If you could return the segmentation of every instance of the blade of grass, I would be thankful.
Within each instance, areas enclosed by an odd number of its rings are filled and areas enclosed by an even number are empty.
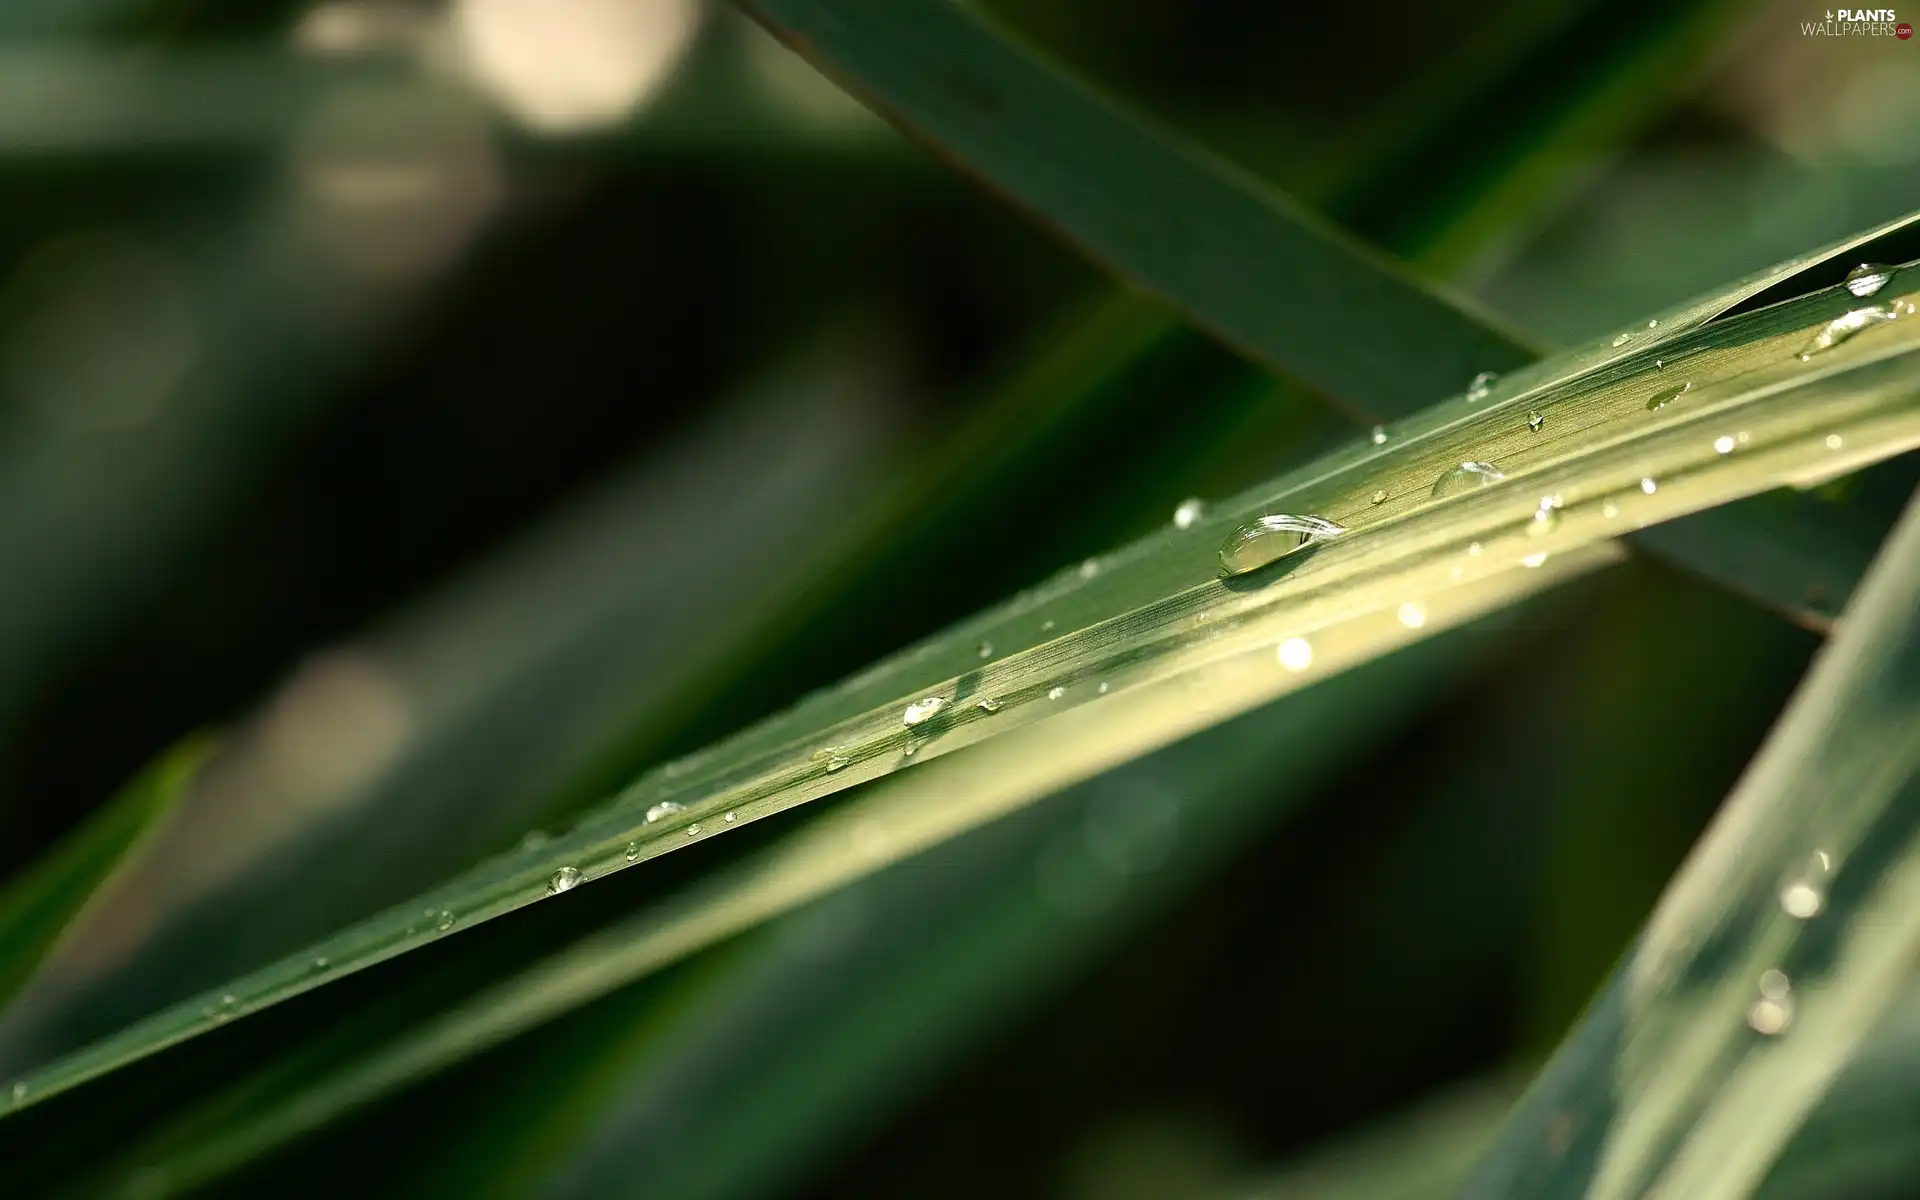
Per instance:
[[[48,855],[0,891],[0,1010],[4,1010],[15,994],[106,887],[149,845],[212,750],[212,739],[202,736],[187,739],[145,770]]]
[[[962,5],[875,0],[741,0],[742,9],[931,149],[1057,230],[1104,266],[1136,282],[1244,353],[1321,392],[1363,423],[1396,420],[1453,391],[1479,372],[1510,372],[1536,357],[1520,336],[1408,277],[1386,260],[1279,196],[1162,131],[1146,128],[1005,41]],[[1674,337],[1763,293],[1777,295],[1793,277],[1842,260],[1870,242],[1909,235],[1916,218],[1910,217],[1770,269],[1654,317],[1655,323],[1553,361],[1556,372],[1585,370]],[[1851,565],[1843,559],[1823,563],[1821,544],[1786,546],[1768,556],[1784,572],[1757,576],[1751,555],[1723,568],[1710,532],[1646,547],[1656,555],[1677,545],[1708,555],[1678,562],[1815,628],[1824,628],[1827,614],[1806,604]],[[1764,514],[1735,511],[1720,521],[1747,523],[1743,541],[1766,540]],[[1529,388],[1550,382],[1534,367],[1509,384]],[[1391,330],[1390,349],[1365,333]],[[1776,503],[1810,507],[1815,501],[1785,497]]]
[[[744,823],[982,741],[1085,713],[1117,715],[1129,690],[1168,705],[1170,681],[1187,678],[1197,697],[1222,696],[1214,721],[1278,694],[1317,660],[1361,658],[1399,626],[1438,626],[1464,587],[1529,571],[1621,532],[1740,497],[1831,464],[1860,465],[1920,444],[1920,321],[1894,321],[1805,360],[1794,353],[1856,301],[1832,290],[1699,329],[1670,352],[1690,355],[1688,402],[1650,416],[1645,401],[1657,371],[1640,359],[1555,389],[1478,404],[1462,399],[1429,412],[1383,447],[1364,441],[1239,498],[1187,530],[1169,530],[1103,560],[1091,560],[1032,593],[955,628],[692,758],[664,765],[548,845],[503,856],[434,891],[199,999],[173,1007],[27,1077],[29,1103],[256,1009],[445,936],[419,914],[442,910],[465,928]],[[1274,510],[1322,514],[1352,532],[1281,567],[1223,582],[1215,576],[1217,539],[1241,520]],[[1103,740],[1104,767],[1164,738],[1169,713],[1148,721],[1112,724]],[[1501,462],[1507,478],[1467,494],[1431,494],[1467,458]],[[1907,306],[1920,274],[1909,268],[1887,287],[1885,303]],[[1282,642],[1289,671],[1246,676]],[[1530,408],[1553,412],[1553,436],[1541,437],[1523,417]],[[936,697],[930,720],[902,720],[908,704]]]
[[[1920,498],[1915,498],[1779,726],[1673,884],[1614,979],[1541,1076],[1477,1171],[1466,1195],[1728,1197],[1750,1194],[1880,1017],[1905,994],[1920,941],[1920,596]]]

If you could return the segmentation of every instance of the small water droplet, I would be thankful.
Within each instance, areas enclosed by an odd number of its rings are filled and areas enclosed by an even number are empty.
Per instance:
[[[556,895],[570,890],[579,884],[581,877],[580,871],[570,865],[555,871],[549,878],[547,890],[549,895]]]
[[[1544,415],[1536,410],[1529,413],[1527,420],[1527,426],[1531,432],[1538,432],[1543,428],[1545,420]]]
[[[825,769],[827,773],[836,773],[850,765],[851,761],[849,756],[841,754],[833,754],[825,761]]]
[[[1479,461],[1466,461],[1443,473],[1436,481],[1430,493],[1434,499],[1493,485],[1502,481],[1506,478],[1503,472],[1493,464]]]
[[[1646,402],[1646,410],[1651,411],[1658,411],[1666,407],[1680,396],[1691,390],[1692,382],[1688,381],[1675,386],[1663,389],[1652,395]]]
[[[1643,477],[1640,483],[1640,490],[1647,495],[1653,495],[1657,490],[1657,482],[1654,478],[1650,477]]]
[[[1371,503],[1377,505],[1385,502],[1388,497],[1388,493],[1384,489],[1380,489],[1373,492],[1370,499]]]
[[[1108,683],[1103,681],[1098,686],[1096,690],[1098,694],[1104,695],[1108,693],[1110,689]]]
[[[1892,321],[1906,314],[1899,306],[1873,305],[1851,311],[1829,322],[1800,352],[1799,357],[1803,361],[1843,343],[1867,328]]]
[[[28,1095],[28,1085],[23,1081],[17,1081],[12,1084],[10,1093],[13,1104],[17,1106],[24,1102]]]
[[[223,1023],[231,1019],[236,1015],[238,1006],[236,997],[229,993],[221,996],[217,1004],[209,1006],[204,1013],[217,1023]]]
[[[1064,697],[1066,689],[1061,686],[1053,686],[1047,693],[1048,700],[1058,700]]]
[[[1537,508],[1527,527],[1528,536],[1542,536],[1553,531],[1559,525],[1562,502],[1560,495],[1550,495],[1541,497]]]
[[[625,860],[630,863],[637,861],[641,852],[641,847],[639,841],[630,841],[627,845],[625,852]]]
[[[1100,569],[1098,561],[1093,558],[1088,558],[1081,563],[1078,569],[1079,577],[1084,580],[1091,579],[1097,575]]]
[[[444,932],[453,928],[456,922],[454,914],[449,910],[439,910],[436,920],[436,928],[440,931]]]
[[[1844,441],[1840,435],[1834,434],[1826,435],[1825,444],[1828,449],[1837,451],[1844,446]]]
[[[1616,336],[1612,341],[1611,345],[1616,348],[1626,345],[1632,338],[1632,333],[1624,332]]]
[[[903,725],[910,727],[921,725],[943,710],[947,702],[942,696],[929,696],[909,704],[903,713]]]
[[[977,657],[981,659],[987,659],[992,657],[994,649],[991,643],[983,640],[978,646],[976,652]]]
[[[701,833],[702,829],[701,825],[697,822],[688,826],[686,832],[689,837],[697,836]]]
[[[330,959],[323,955],[317,956],[312,960],[311,966],[313,970],[324,972],[330,968]]]
[[[1052,630],[1056,622],[1052,619],[1048,619],[1042,622],[1041,629],[1043,632]]]
[[[1844,280],[1844,286],[1855,297],[1866,298],[1877,294],[1892,277],[1893,269],[1883,264],[1873,263],[1862,263],[1849,271]]]
[[[1303,638],[1293,637],[1280,642],[1277,648],[1277,657],[1281,666],[1290,671],[1302,671],[1311,665],[1313,658],[1313,651],[1309,642]]]
[[[1791,988],[1790,980],[1785,973],[1777,969],[1768,969],[1762,973],[1758,984],[1761,995],[1770,999],[1783,999],[1789,995]]]
[[[1823,897],[1817,889],[1805,882],[1796,882],[1783,889],[1780,899],[1782,908],[1788,915],[1801,919],[1808,919],[1818,914],[1823,904]]]
[[[1793,1005],[1790,980],[1785,973],[1777,969],[1768,969],[1762,973],[1758,985],[1760,999],[1749,1009],[1748,1022],[1755,1031],[1767,1036],[1774,1036],[1784,1032],[1792,1021]]]
[[[1481,372],[1472,379],[1466,391],[1466,397],[1469,402],[1479,402],[1488,396],[1499,377],[1498,373],[1492,372]]]
[[[1409,601],[1400,605],[1398,611],[1398,619],[1404,627],[1416,629],[1423,627],[1426,622],[1426,611],[1423,605],[1417,602]]]
[[[1380,445],[1385,444],[1388,440],[1388,433],[1383,425],[1375,425],[1370,432],[1370,439],[1373,445]]]
[[[1723,435],[1716,438],[1713,444],[1715,451],[1722,455],[1730,454],[1735,447],[1735,439],[1731,436]]]
[[[544,831],[536,829],[526,833],[521,840],[520,846],[523,851],[536,850],[548,841],[548,836]]]
[[[1618,505],[1611,501],[1606,501],[1602,507],[1602,516],[1607,519],[1612,519],[1617,517],[1620,511]]]
[[[1173,522],[1176,528],[1184,530],[1190,528],[1203,517],[1205,508],[1203,501],[1198,498],[1190,497],[1180,502],[1173,513]]]
[[[1470,543],[1467,551],[1468,557],[1479,557],[1483,552],[1483,548],[1480,542],[1475,541]]]
[[[726,823],[731,824],[737,822],[737,812],[729,810],[725,813],[723,818]]]
[[[1648,329],[1653,329],[1658,327],[1659,323],[1658,319],[1649,319],[1647,326]]]
[[[1543,551],[1529,554],[1520,559],[1522,566],[1529,568],[1539,568],[1549,557],[1548,553]]]
[[[1336,537],[1347,532],[1344,527],[1320,517],[1308,515],[1272,514],[1255,518],[1240,525],[1227,536],[1218,553],[1223,576],[1242,574],[1266,565],[1324,539]]]
[[[990,714],[997,713],[1003,705],[997,700],[989,697],[980,699],[975,706],[981,711]]]

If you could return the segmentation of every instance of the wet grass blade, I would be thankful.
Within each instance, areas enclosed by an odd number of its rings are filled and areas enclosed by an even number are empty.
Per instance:
[[[27,1077],[29,1102],[324,982],[499,915],[740,825],[963,748],[1020,731],[1094,723],[1098,754],[1062,764],[1055,788],[1280,694],[1331,667],[1365,660],[1408,632],[1453,624],[1480,587],[1592,565],[1579,554],[1628,530],[1729,501],[1787,481],[1865,464],[1920,444],[1920,321],[1894,320],[1804,360],[1795,352],[1858,302],[1836,289],[1698,330],[1665,353],[1688,356],[1688,401],[1650,414],[1645,400],[1662,372],[1640,357],[1553,388],[1447,403],[1410,422],[1383,446],[1364,440],[1225,504],[1185,529],[1173,528],[1061,576],[693,757],[661,767],[548,844],[492,860],[442,887],[206,996],[169,1009]],[[1216,551],[1224,534],[1253,515],[1278,511],[1320,514],[1351,532],[1276,567],[1222,582]],[[1920,274],[1909,269],[1888,286],[1886,303],[1906,312]],[[1501,477],[1458,469],[1467,460],[1499,463]]]
[[[961,5],[873,0],[742,0],[740,6],[836,80],[982,184],[1053,227],[1113,272],[1139,284],[1250,357],[1321,392],[1361,424],[1404,418],[1483,372],[1504,373],[1535,359],[1537,349],[1464,304],[1418,282],[1389,261],[1274,192],[1162,130],[1148,128],[1013,45]],[[1722,563],[1720,529],[1735,526],[1741,545],[1771,542],[1765,512],[1734,508],[1711,527],[1635,545],[1822,631],[1851,586],[1847,551],[1828,557],[1821,542],[1772,545],[1760,556],[1737,551]],[[1913,217],[1799,257],[1657,315],[1656,322],[1551,361],[1558,372],[1587,370],[1631,350],[1666,341],[1757,298],[1783,298],[1802,274],[1828,275],[1891,237],[1904,251],[1881,262],[1911,258]],[[1784,495],[1774,505],[1808,509],[1795,523],[1825,522],[1814,500]],[[1537,365],[1525,373],[1525,387],[1547,384]]]
[[[193,737],[150,766],[54,850],[0,892],[0,1010],[9,1001],[88,906],[154,835],[211,749],[211,738]]]
[[[1464,1194],[1474,1196],[1746,1196],[1760,1186],[1790,1139],[1856,1054],[1878,1021],[1909,994],[1920,924],[1920,503],[1910,505],[1785,716],[1671,887],[1615,977],[1535,1085]]]

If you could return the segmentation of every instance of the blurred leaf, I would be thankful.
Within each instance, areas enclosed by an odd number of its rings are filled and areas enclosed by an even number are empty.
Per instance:
[[[1920,598],[1920,503],[1918,498],[1896,528],[1781,723],[1673,884],[1615,978],[1536,1083],[1464,1194],[1478,1196],[1735,1196],[1751,1194],[1878,1021],[1908,991],[1920,936]]]
[[[1430,411],[1380,447],[1364,441],[1228,504],[1186,529],[1170,529],[959,626],[690,759],[661,767],[552,843],[485,863],[454,882],[205,997],[162,1012],[28,1077],[32,1096],[49,1095],[251,1010],[437,939],[453,923],[466,927],[721,831],[992,737],[1098,723],[1098,754],[1051,781],[1055,787],[1290,690],[1298,683],[1368,658],[1420,628],[1435,631],[1468,616],[1453,606],[1474,592],[1476,606],[1534,590],[1540,581],[1596,561],[1576,553],[1618,532],[1750,494],[1780,481],[1868,462],[1920,442],[1912,362],[1920,323],[1900,320],[1804,359],[1794,353],[1855,303],[1842,289],[1706,326],[1656,349],[1691,363],[1689,399],[1650,419],[1645,401],[1660,369],[1641,357],[1535,393],[1509,384],[1481,403],[1463,398]],[[1352,529],[1314,552],[1223,583],[1215,576],[1217,538],[1251,516],[1278,511],[1321,514]],[[1501,463],[1502,482],[1454,495],[1455,466],[1470,459]],[[1885,294],[1903,313],[1917,274],[1909,270]],[[1553,413],[1545,437],[1522,414]],[[1284,640],[1283,672],[1272,669],[1272,646]],[[311,968],[316,953],[331,963],[324,976]],[[445,913],[438,929],[420,913]]]
[[[121,874],[173,811],[182,792],[211,752],[212,738],[200,735],[181,743],[148,768],[51,852],[0,891],[0,1010],[4,1007],[58,941],[71,928],[90,903]]]
[[[1059,231],[1109,269],[1137,282],[1251,357],[1311,386],[1363,422],[1403,418],[1482,372],[1512,371],[1536,356],[1521,338],[1402,273],[1388,260],[1171,135],[1145,127],[1009,44],[961,5],[869,0],[741,0],[741,7],[909,133]],[[1890,262],[1914,257],[1916,217],[1908,217],[1777,266],[1658,315],[1647,324],[1551,361],[1554,380],[1537,365],[1517,375],[1531,389],[1660,343],[1753,300],[1831,285],[1868,243],[1897,242],[1904,253],[1876,256]],[[1829,561],[1821,543],[1780,543],[1767,554],[1771,571],[1755,571],[1751,553],[1722,564],[1712,529],[1646,545],[1657,554],[1680,547],[1696,555],[1678,563],[1819,629],[1826,618],[1806,597],[1827,594],[1852,564],[1843,554]],[[1736,509],[1720,516],[1719,525],[1741,525],[1743,542],[1770,542],[1765,512]],[[1775,506],[1813,507],[1815,500],[1781,496]],[[1370,331],[1391,330],[1387,349]]]

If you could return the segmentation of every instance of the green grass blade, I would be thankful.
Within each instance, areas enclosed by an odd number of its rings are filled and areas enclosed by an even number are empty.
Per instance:
[[[1907,996],[1915,954],[1920,952],[1920,573],[1920,498],[1903,517],[1781,723],[1671,887],[1615,978],[1536,1084],[1465,1193],[1473,1196],[1714,1197],[1749,1195],[1884,1013]]]
[[[1203,725],[1273,698],[1331,668],[1365,660],[1418,629],[1437,629],[1472,615],[1454,606],[1532,590],[1521,581],[1592,565],[1579,554],[1625,531],[1752,494],[1785,481],[1866,463],[1920,444],[1920,320],[1892,321],[1804,361],[1795,352],[1858,301],[1838,289],[1700,329],[1662,352],[1688,356],[1689,399],[1650,415],[1646,399],[1672,376],[1641,357],[1556,388],[1440,405],[1379,446],[1365,440],[1224,505],[1188,529],[1170,528],[1105,559],[1091,561],[702,753],[655,771],[550,844],[490,861],[445,886],[222,989],[170,1009],[27,1077],[29,1099],[61,1090],[225,1021],[446,935],[422,911],[445,912],[457,926],[469,926],[737,826],[989,739],[1095,723],[1099,753],[1050,783],[1058,787]],[[1282,566],[1223,582],[1217,576],[1217,548],[1226,532],[1253,515],[1278,511],[1321,514],[1352,532]],[[1467,494],[1432,496],[1436,481],[1467,459],[1499,462],[1507,479]],[[1906,306],[1920,279],[1911,269],[1887,286],[1884,303]],[[905,724],[906,706],[929,696],[942,701],[929,721]],[[1528,412],[1544,412],[1550,435],[1531,428]]]
[[[1522,338],[1406,275],[1392,263],[1254,181],[1167,133],[1144,126],[1006,41],[961,5],[880,0],[741,0],[741,7],[880,112],[986,186],[1055,228],[1107,268],[1138,283],[1252,358],[1317,389],[1362,423],[1399,419],[1454,391],[1479,372],[1508,372],[1536,357]],[[1818,630],[1850,588],[1834,588],[1852,563],[1843,552],[1829,559],[1818,541],[1769,548],[1766,572],[1755,571],[1752,554],[1721,563],[1716,528],[1637,546],[1664,557],[1681,548],[1690,556],[1674,561]],[[1656,316],[1657,326],[1622,331],[1628,341],[1604,339],[1578,354],[1551,359],[1557,372],[1589,370],[1634,349],[1669,340],[1762,294],[1777,295],[1797,276],[1847,261],[1868,243],[1898,236],[1909,259],[1911,216],[1769,269]],[[1737,509],[1720,517],[1719,526],[1743,524],[1741,543],[1767,542],[1764,512]],[[1517,378],[1528,389],[1550,383],[1537,365]],[[1777,503],[1812,509],[1816,501],[1786,497]],[[1358,335],[1363,330],[1385,330],[1387,340]],[[1810,606],[1809,593],[1833,598]],[[1797,522],[1824,520],[1811,511]]]
[[[211,738],[194,737],[171,750],[129,783],[120,793],[50,853],[0,891],[0,1009],[2,1009],[84,911],[150,841],[212,748]]]

